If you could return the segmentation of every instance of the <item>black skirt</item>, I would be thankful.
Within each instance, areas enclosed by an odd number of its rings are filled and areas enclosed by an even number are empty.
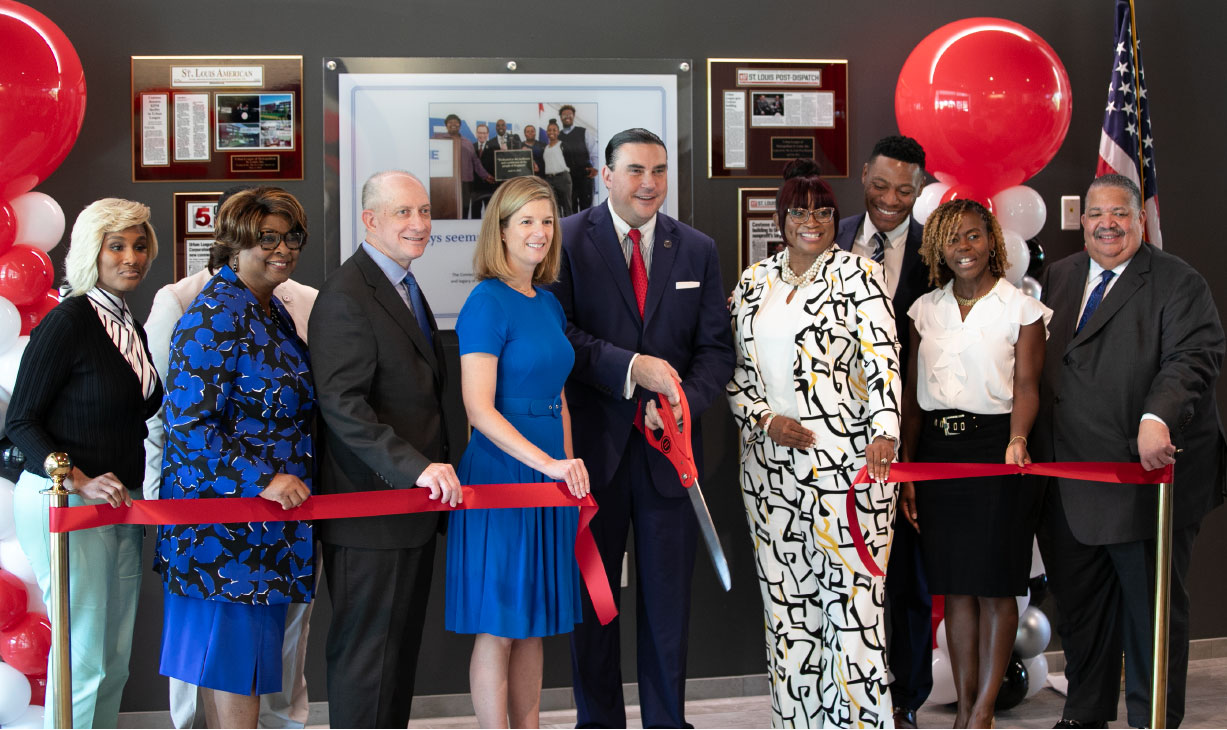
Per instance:
[[[999,598],[1026,594],[1032,554],[1032,544],[1041,495],[1040,480],[1027,476],[1010,476],[923,481],[915,484],[922,551],[930,593],[936,595],[968,595]],[[955,411],[925,412],[916,462],[1003,463],[1010,436],[1010,415],[963,414]]]

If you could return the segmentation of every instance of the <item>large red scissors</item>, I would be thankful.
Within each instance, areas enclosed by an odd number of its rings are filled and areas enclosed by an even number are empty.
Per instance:
[[[664,394],[658,394],[662,427],[660,436],[645,425],[642,401],[636,414],[635,425],[643,434],[646,441],[667,458],[677,471],[680,481],[691,501],[703,539],[714,567],[725,590],[731,590],[731,574],[711,516],[699,485],[697,470],[693,455],[691,439],[691,416],[688,402],[680,383],[675,381],[682,414],[680,427],[672,415],[672,409]]]

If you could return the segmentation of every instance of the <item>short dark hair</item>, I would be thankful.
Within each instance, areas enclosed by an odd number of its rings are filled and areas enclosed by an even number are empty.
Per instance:
[[[454,114],[448,114],[445,118],[445,124],[453,119],[454,119],[458,122],[462,121],[459,116],[453,113]]]
[[[1138,186],[1131,178],[1115,173],[1110,173],[1095,178],[1090,185],[1087,192],[1099,187],[1113,187],[1125,190],[1130,195],[1135,211],[1143,210],[1142,194]]]
[[[830,207],[834,209],[833,228],[838,229],[840,217],[838,205],[833,191],[829,185],[820,175],[820,166],[812,159],[798,158],[787,164],[783,174],[784,181],[777,194],[776,205],[777,224],[782,232],[784,228],[789,208],[811,206],[815,208]]]
[[[631,128],[615,134],[608,143],[605,150],[605,164],[612,169],[614,165],[614,161],[618,149],[625,144],[654,144],[666,149],[666,145],[661,138],[649,130],[642,128]]]
[[[559,109],[560,116],[562,112],[569,109],[574,114],[576,111],[574,106],[570,104],[563,104]]]
[[[307,232],[306,214],[298,200],[282,188],[271,186],[259,186],[246,189],[233,194],[218,209],[216,216],[216,239],[210,250],[209,266],[210,272],[216,272],[242,250],[257,245],[260,232],[260,225],[266,215],[280,215],[288,219],[291,231]]]
[[[925,167],[926,157],[923,147],[913,138],[900,135],[890,135],[879,140],[872,149],[869,162],[879,156],[885,156],[909,164],[916,164],[923,171]]]

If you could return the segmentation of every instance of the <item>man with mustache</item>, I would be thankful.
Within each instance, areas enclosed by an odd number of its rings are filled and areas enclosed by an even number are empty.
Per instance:
[[[1189,599],[1186,580],[1193,542],[1205,514],[1222,502],[1227,451],[1214,394],[1225,348],[1224,333],[1206,280],[1185,262],[1142,241],[1146,217],[1138,185],[1121,175],[1105,175],[1091,183],[1082,220],[1085,250],[1054,263],[1043,275],[1043,301],[1054,310],[1041,383],[1041,405],[1029,448],[1036,461],[1140,462],[1148,470],[1176,463],[1172,525],[1169,670],[1166,727],[1178,727],[1184,714],[1189,634]],[[1105,484],[1060,478],[1049,481],[1038,535],[1053,594],[1056,599],[1069,688],[1059,727],[1103,727],[1116,718],[1123,648],[1128,722],[1133,727],[1149,727],[1153,644],[1152,609],[1157,491],[1153,485]]]
[[[904,378],[908,372],[910,329],[906,314],[914,301],[929,290],[928,269],[919,256],[924,222],[912,218],[913,206],[925,183],[925,152],[916,140],[894,134],[877,141],[862,171],[866,213],[841,219],[836,238],[837,246],[882,263],[894,309]],[[896,728],[916,728],[916,712],[927,698],[932,686],[931,605],[916,531],[899,510],[887,572],[888,662],[893,678],[891,690]]]

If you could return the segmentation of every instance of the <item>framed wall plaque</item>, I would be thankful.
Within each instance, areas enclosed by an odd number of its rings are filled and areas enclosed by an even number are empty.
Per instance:
[[[738,188],[739,247],[738,252],[738,271],[743,270],[750,265],[783,250],[784,244],[783,236],[774,221],[775,209],[775,201],[778,189],[774,187]]]
[[[303,177],[302,90],[302,56],[133,56],[131,60],[133,180],[137,182],[216,180],[297,180]]]
[[[848,176],[848,65],[846,60],[708,59],[708,178],[778,178],[788,162],[798,157],[811,157],[818,162],[825,177],[844,177]]]
[[[217,203],[222,193],[218,192],[174,193],[174,235],[173,244],[175,281],[207,268],[210,249],[215,240],[215,224]]]

